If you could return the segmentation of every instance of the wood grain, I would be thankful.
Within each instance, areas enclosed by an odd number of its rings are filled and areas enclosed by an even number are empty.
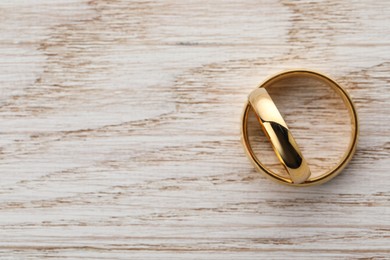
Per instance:
[[[390,4],[386,1],[271,1],[263,0],[193,1],[57,0],[1,0],[0,8],[0,259],[360,259],[390,259],[390,182],[387,176],[390,170],[390,127],[389,123],[390,77]],[[254,171],[244,153],[239,140],[241,112],[248,93],[265,78],[281,70],[302,67],[321,71],[334,77],[348,90],[356,104],[360,119],[361,132],[357,153],[350,165],[340,176],[323,186],[296,189],[273,183]],[[343,136],[347,131],[334,128],[347,120],[336,106],[329,111],[324,106],[334,102],[322,97],[323,108],[304,113],[310,103],[293,102],[294,111],[283,110],[290,126],[312,157],[317,170],[330,166],[344,146],[343,138],[335,137],[328,143],[321,142],[321,135],[306,135],[306,128],[323,129],[322,136]],[[272,167],[273,156],[263,155]],[[314,99],[311,95],[302,95],[303,100]]]

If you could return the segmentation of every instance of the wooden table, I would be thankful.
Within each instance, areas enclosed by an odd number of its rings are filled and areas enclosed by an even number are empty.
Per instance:
[[[57,0],[1,0],[0,8],[0,259],[351,259],[390,259],[390,85],[390,4],[387,0],[369,1],[237,1],[191,1]],[[255,171],[246,157],[240,143],[240,118],[247,95],[265,78],[281,70],[302,67],[321,71],[335,78],[349,91],[358,108],[361,130],[357,152],[349,167],[339,176],[327,184],[305,188],[287,187],[270,181]],[[341,151],[344,138],[334,139],[329,143],[321,137],[346,133],[338,125],[349,121],[336,106],[318,106],[305,100],[318,98],[312,90],[291,92],[306,95],[289,104],[291,110],[281,109],[316,170],[321,169]],[[268,153],[262,157],[275,167],[279,167],[269,147],[259,150]],[[320,100],[329,100],[325,94]]]

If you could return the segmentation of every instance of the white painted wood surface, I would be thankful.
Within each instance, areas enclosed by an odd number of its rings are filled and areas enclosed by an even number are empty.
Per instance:
[[[390,259],[390,253],[390,141],[389,108],[390,92],[390,3],[386,1],[253,1],[191,1],[57,0],[0,0],[0,259],[347,259]],[[305,188],[292,188],[273,183],[256,173],[245,156],[239,140],[241,112],[248,93],[266,77],[279,70],[303,67],[322,71],[334,77],[349,91],[357,106],[361,123],[361,135],[357,152],[350,166],[337,178],[322,186]],[[331,133],[345,135],[346,131],[326,126],[327,120],[336,126],[348,120],[332,105],[330,115],[324,108],[305,116],[308,104],[293,101],[296,110],[284,112],[294,134],[315,161],[314,166],[320,169],[341,150],[344,138],[334,139],[332,144],[309,141]],[[318,133],[307,136],[305,127],[314,127]],[[313,99],[313,94],[302,98]]]

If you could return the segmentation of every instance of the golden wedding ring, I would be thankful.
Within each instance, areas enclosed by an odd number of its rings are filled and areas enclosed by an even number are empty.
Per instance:
[[[358,120],[356,110],[351,99],[348,94],[338,83],[326,76],[317,72],[306,70],[291,70],[276,75],[270,78],[263,83],[249,95],[242,118],[242,125],[241,138],[246,153],[248,157],[257,170],[274,180],[286,184],[296,186],[306,186],[320,184],[326,182],[339,174],[344,169],[351,159],[356,149],[358,134]],[[347,149],[340,160],[334,168],[323,174],[312,177],[308,163],[303,156],[286,123],[271,98],[266,89],[278,81],[290,78],[302,76],[319,80],[327,83],[342,99],[348,109],[350,116],[352,129],[350,141]],[[249,142],[248,127],[248,115],[251,108],[255,113],[257,118],[264,132],[271,144],[277,157],[288,173],[289,178],[284,177],[267,168],[256,156]]]

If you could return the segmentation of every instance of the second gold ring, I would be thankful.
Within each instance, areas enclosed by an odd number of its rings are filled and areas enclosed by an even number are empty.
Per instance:
[[[347,92],[335,81],[324,75],[317,72],[306,70],[291,70],[276,75],[267,80],[250,94],[242,118],[242,142],[248,157],[257,170],[263,173],[268,177],[282,183],[297,186],[305,186],[324,183],[337,175],[344,169],[351,159],[356,149],[358,134],[358,120],[356,110],[352,101]],[[285,122],[268,93],[266,89],[276,82],[295,77],[305,77],[318,80],[323,82],[330,86],[342,99],[346,106],[350,115],[351,131],[350,141],[346,150],[335,167],[325,173],[312,176],[309,168],[309,164],[305,159],[301,152],[297,143],[293,137]],[[289,179],[274,172],[263,164],[255,154],[249,142],[248,127],[248,117],[250,109],[254,111],[261,126],[265,134],[270,141],[277,157],[284,167],[289,175]]]

